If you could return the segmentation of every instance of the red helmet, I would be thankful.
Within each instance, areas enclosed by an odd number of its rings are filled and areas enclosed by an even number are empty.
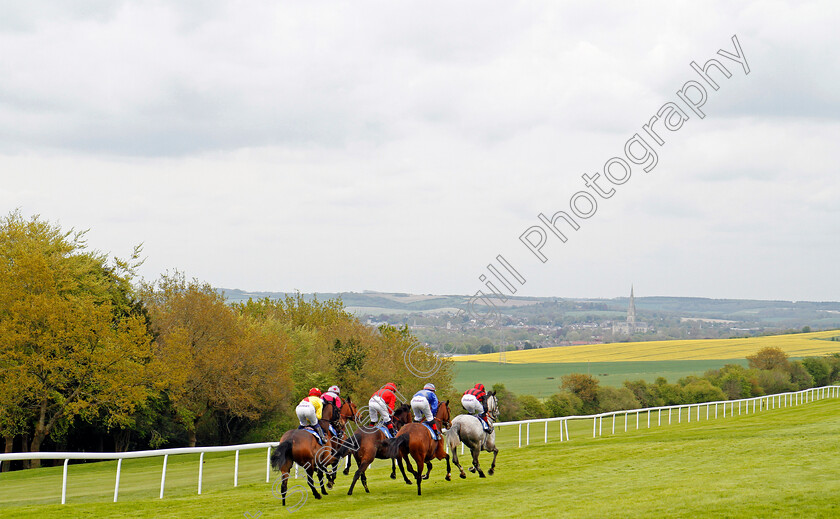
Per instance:
[[[311,388],[309,391],[309,396],[312,396],[321,397],[322,393],[321,392],[318,388]]]
[[[387,389],[393,392],[397,391],[396,390],[396,385],[392,382],[388,382],[390,383],[385,384],[384,389]]]
[[[480,383],[476,383],[474,387],[477,389],[481,391],[485,391],[485,387],[484,385]]]

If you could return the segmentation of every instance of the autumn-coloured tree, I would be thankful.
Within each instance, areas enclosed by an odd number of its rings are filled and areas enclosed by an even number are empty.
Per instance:
[[[154,284],[144,284],[142,294],[150,315],[155,336],[155,353],[166,381],[166,388],[179,420],[187,430],[190,446],[196,446],[196,427],[202,419],[214,417],[223,421],[234,417],[256,419],[264,412],[287,400],[290,392],[289,375],[286,365],[289,346],[285,336],[274,332],[262,322],[240,314],[224,302],[224,297],[208,284],[194,280],[187,282],[182,272],[164,275]]]
[[[39,451],[43,442],[61,423],[77,416],[87,419],[102,417],[108,427],[122,424],[147,397],[152,377],[148,370],[151,348],[145,320],[132,298],[130,282],[139,252],[136,248],[132,262],[116,260],[110,264],[105,256],[87,251],[83,232],[63,231],[59,227],[36,217],[26,220],[16,211],[0,220],[0,404],[0,427],[9,447],[9,438],[32,426],[30,451]],[[40,466],[37,459],[31,465]]]
[[[787,371],[789,367],[788,356],[783,350],[777,347],[765,347],[754,354],[746,357],[749,363],[750,368],[762,370],[772,370],[777,369]]]
[[[561,381],[561,389],[568,391],[580,398],[583,403],[583,412],[588,413],[593,412],[597,412],[598,406],[598,380],[590,375],[574,373],[562,376]]]

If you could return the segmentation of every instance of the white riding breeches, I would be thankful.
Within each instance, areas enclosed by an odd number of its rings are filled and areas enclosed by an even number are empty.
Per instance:
[[[300,403],[296,408],[296,413],[300,423],[303,426],[318,424],[317,415],[314,405],[307,400]]]
[[[421,417],[425,421],[430,421],[434,419],[431,410],[430,405],[427,399],[421,396],[413,397],[410,403],[414,416],[415,421],[420,421]]]
[[[462,405],[467,412],[472,415],[477,415],[481,414],[484,410],[481,402],[477,399],[475,395],[469,394],[464,394],[461,400]]]

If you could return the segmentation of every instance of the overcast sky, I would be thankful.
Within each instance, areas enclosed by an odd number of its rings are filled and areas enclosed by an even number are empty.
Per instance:
[[[141,272],[148,280],[173,267],[220,287],[254,290],[321,292],[374,290],[422,293],[474,294],[487,265],[500,253],[527,279],[516,295],[575,297],[623,297],[634,283],[637,296],[657,295],[806,300],[840,300],[840,11],[834,2],[439,2],[296,2],[169,2],[3,2],[0,15],[0,209],[40,215],[67,228],[88,229],[90,246],[121,257],[142,241],[147,260]],[[682,103],[676,92],[688,81],[702,81],[689,63],[703,65],[713,57],[726,67],[732,77],[710,72],[721,88],[708,88],[702,119],[682,104],[688,118],[678,131],[663,130],[657,165],[649,173],[637,168],[623,185],[598,181],[616,190],[611,198],[597,198],[598,209],[562,242],[548,231],[542,264],[519,239],[544,214],[570,210],[570,197],[586,188],[580,175],[600,173],[610,157],[625,157],[624,144],[668,102]],[[750,71],[716,52],[736,53],[732,37],[736,34]]]

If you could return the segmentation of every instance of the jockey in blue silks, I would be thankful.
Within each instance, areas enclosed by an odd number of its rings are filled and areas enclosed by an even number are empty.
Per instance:
[[[410,403],[414,416],[415,421],[419,421],[423,420],[434,432],[436,440],[440,438],[440,433],[438,430],[434,419],[438,409],[439,405],[438,399],[435,392],[436,391],[435,384],[427,383],[422,390],[417,392],[413,397]]]

